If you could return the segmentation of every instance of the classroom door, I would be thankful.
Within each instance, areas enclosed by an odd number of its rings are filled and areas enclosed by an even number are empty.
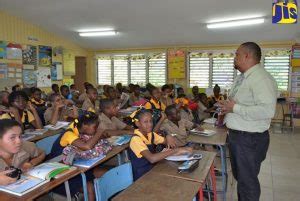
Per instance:
[[[74,79],[74,83],[77,89],[79,89],[80,92],[84,92],[84,88],[83,84],[86,80],[86,57],[75,57],[75,76],[73,76]]]

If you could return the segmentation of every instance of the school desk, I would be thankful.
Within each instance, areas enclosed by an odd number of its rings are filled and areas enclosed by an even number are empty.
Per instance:
[[[226,149],[227,129],[225,128],[218,128],[211,124],[206,124],[202,125],[203,128],[216,131],[216,134],[212,136],[204,136],[193,134],[189,134],[187,141],[192,142],[209,145],[214,145],[218,147],[220,152],[221,164],[222,184],[222,188],[221,192],[223,195],[223,200],[225,201],[226,199],[227,183],[228,177],[227,170],[226,153]]]
[[[88,201],[87,184],[85,173],[87,171],[101,164],[102,164],[115,156],[119,157],[118,158],[118,164],[120,165],[122,162],[121,156],[121,152],[125,151],[129,146],[129,143],[119,146],[114,146],[112,150],[106,155],[106,157],[99,161],[95,164],[92,166],[88,168],[80,168],[81,172],[82,180],[83,184],[84,198],[85,201]],[[126,151],[125,154],[127,153]]]
[[[198,193],[200,184],[199,183],[168,176],[164,175],[160,175],[154,172],[150,171],[144,175],[125,190],[112,199],[112,201],[172,201],[192,201],[196,194]]]
[[[45,184],[22,196],[18,196],[4,192],[0,191],[0,200],[2,201],[23,200],[21,201],[29,200],[33,200],[42,195],[50,191],[61,184],[64,183],[67,188],[69,187],[68,182],[68,180],[80,174],[82,170],[78,169],[73,169],[75,170],[71,170],[64,175]],[[69,189],[66,189],[67,193],[67,200],[70,201],[71,201],[71,198]]]
[[[32,138],[27,141],[36,142],[47,137],[53,136],[54,135],[63,133],[65,130],[66,129],[59,129],[57,130],[49,130],[45,132],[45,133],[41,135],[37,135],[33,138]]]
[[[216,156],[216,153],[212,152],[202,151],[198,151],[194,152],[197,153],[202,154],[202,158],[199,162],[199,166],[193,171],[189,173],[178,173],[177,169],[179,165],[183,163],[184,162],[176,162],[165,160],[162,161],[155,165],[151,171],[156,173],[159,174],[178,178],[186,180],[188,180],[200,183],[204,183],[207,176],[210,170],[210,169],[213,165],[214,160]]]

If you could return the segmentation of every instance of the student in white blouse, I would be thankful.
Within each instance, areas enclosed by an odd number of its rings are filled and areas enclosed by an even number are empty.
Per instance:
[[[241,73],[235,80],[229,94],[229,100],[220,102],[222,112],[226,114],[225,119],[226,124],[229,129],[229,147],[231,154],[231,162],[233,174],[237,182],[237,189],[239,201],[259,201],[260,193],[260,186],[258,176],[260,170],[261,162],[265,159],[269,144],[269,134],[268,130],[270,126],[271,120],[275,113],[277,93],[277,85],[274,79],[264,68],[260,63],[261,57],[261,49],[255,42],[245,42],[237,49],[234,61],[235,68],[241,72]]]

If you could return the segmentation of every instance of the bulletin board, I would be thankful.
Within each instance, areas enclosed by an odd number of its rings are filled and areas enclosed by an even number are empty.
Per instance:
[[[168,78],[171,79],[181,79],[186,77],[186,56],[185,51],[181,50],[168,50],[168,58],[167,56],[168,64]]]

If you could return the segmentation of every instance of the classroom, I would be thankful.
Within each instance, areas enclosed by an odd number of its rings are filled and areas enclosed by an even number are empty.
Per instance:
[[[234,0],[225,1],[167,0],[156,1],[114,0],[25,0],[0,0],[0,200],[75,201],[286,201],[299,201],[300,169],[300,32],[297,0],[242,1]]]

